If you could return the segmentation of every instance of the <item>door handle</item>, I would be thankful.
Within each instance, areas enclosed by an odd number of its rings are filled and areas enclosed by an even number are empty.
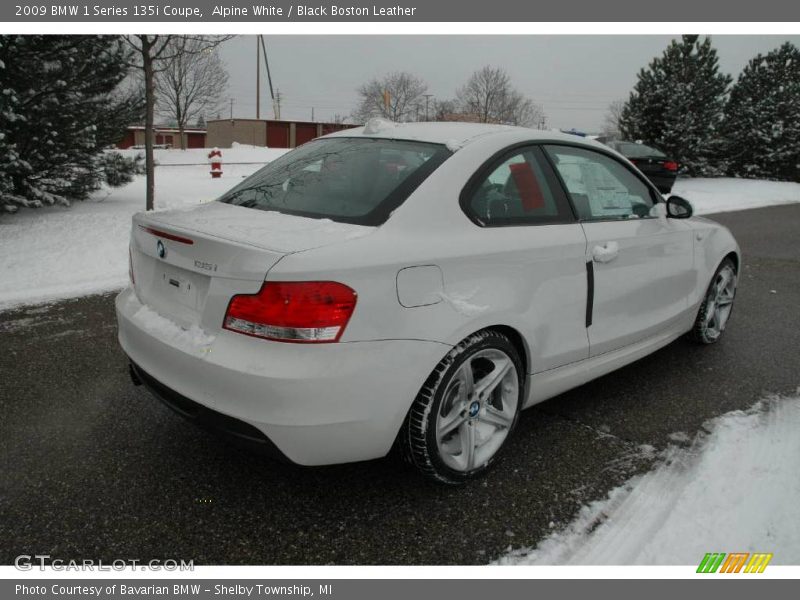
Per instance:
[[[594,261],[600,263],[607,263],[612,261],[618,257],[619,251],[619,244],[615,241],[609,241],[601,245],[597,245],[593,248],[592,255]]]

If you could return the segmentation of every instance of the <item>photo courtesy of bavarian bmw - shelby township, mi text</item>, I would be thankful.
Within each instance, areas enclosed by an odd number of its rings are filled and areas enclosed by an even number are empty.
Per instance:
[[[548,4],[439,0],[356,4],[183,0],[167,3],[50,0],[0,6],[0,585],[2,598],[374,598],[553,594],[673,597],[717,585],[725,595],[752,594],[752,586],[789,587],[800,575],[800,63],[800,8],[773,0],[758,4],[674,1],[668,10],[635,2]]]

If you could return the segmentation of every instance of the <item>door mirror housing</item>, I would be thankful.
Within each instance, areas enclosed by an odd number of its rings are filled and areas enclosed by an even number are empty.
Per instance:
[[[668,218],[683,219],[690,218],[693,214],[693,209],[691,203],[683,197],[673,195],[668,198],[666,204],[667,214]]]

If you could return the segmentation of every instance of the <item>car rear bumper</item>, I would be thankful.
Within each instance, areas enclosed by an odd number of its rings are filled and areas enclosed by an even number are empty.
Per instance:
[[[431,371],[450,347],[437,342],[410,340],[387,340],[307,345],[266,341],[223,330],[215,337],[206,337],[207,346],[197,347],[148,327],[139,317],[143,306],[129,287],[116,298],[120,345],[134,365],[136,375],[158,397],[174,410],[200,423],[226,432],[243,441],[274,447],[290,461],[303,465],[319,465],[358,461],[381,457],[388,453],[412,401]]]
[[[205,429],[225,438],[234,444],[279,460],[290,462],[287,458],[262,431],[243,421],[215,411],[185,397],[158,381],[134,363],[130,361],[129,366],[131,378],[135,385],[142,385],[154,396],[175,413]]]

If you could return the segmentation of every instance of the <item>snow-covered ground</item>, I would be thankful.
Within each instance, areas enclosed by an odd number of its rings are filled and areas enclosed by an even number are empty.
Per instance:
[[[547,538],[536,548],[513,551],[499,560],[498,564],[559,565],[570,564],[593,565],[697,565],[706,552],[766,552],[774,554],[773,564],[800,564],[800,392],[798,396],[765,398],[748,411],[734,411],[707,423],[706,430],[688,446],[672,445],[663,453],[658,467],[612,491],[607,498],[584,507],[571,525]],[[689,439],[684,432],[678,432],[670,438],[676,442]]]
[[[18,214],[0,216],[0,310],[17,305],[42,302],[122,288],[127,282],[127,249],[131,216],[144,208],[145,180],[141,175],[130,184],[121,188],[99,191],[88,201],[75,203],[71,208],[49,207],[37,210],[21,210]],[[185,150],[156,150],[156,159],[160,166],[156,170],[156,207],[160,209],[185,206],[212,200],[266,163],[283,154],[285,150],[240,145],[223,151],[224,176],[220,179],[211,179],[207,162],[208,149]],[[691,200],[699,214],[800,201],[800,184],[728,179],[690,179],[677,181],[674,192]],[[137,154],[138,150],[126,150],[125,154]]]
[[[682,196],[691,202],[695,213],[700,215],[721,212],[740,210],[800,202],[800,184],[791,182],[782,182],[728,178],[692,178],[677,180],[672,190],[672,194]]]
[[[223,163],[258,163],[263,164],[271,161],[285,153],[286,149],[275,149],[234,143],[232,148],[221,148]],[[185,165],[189,164],[204,165],[208,164],[208,154],[212,149],[206,148],[181,150],[177,149],[154,149],[154,157],[157,165]],[[131,157],[144,154],[144,149],[117,150],[124,156]]]
[[[132,215],[145,209],[145,177],[137,176],[133,182],[121,188],[104,189],[94,194],[90,200],[74,203],[70,208],[58,206],[35,209],[23,209],[16,214],[0,217],[0,310],[17,305],[38,303],[123,288],[127,282],[127,251]],[[156,168],[156,209],[173,208],[211,201],[265,164],[283,154],[286,150],[238,146],[223,150],[223,161],[236,160],[253,164],[223,164],[223,177],[211,179],[206,157],[208,150],[158,150],[155,157],[163,165]],[[196,163],[191,166],[165,166],[177,163]]]

